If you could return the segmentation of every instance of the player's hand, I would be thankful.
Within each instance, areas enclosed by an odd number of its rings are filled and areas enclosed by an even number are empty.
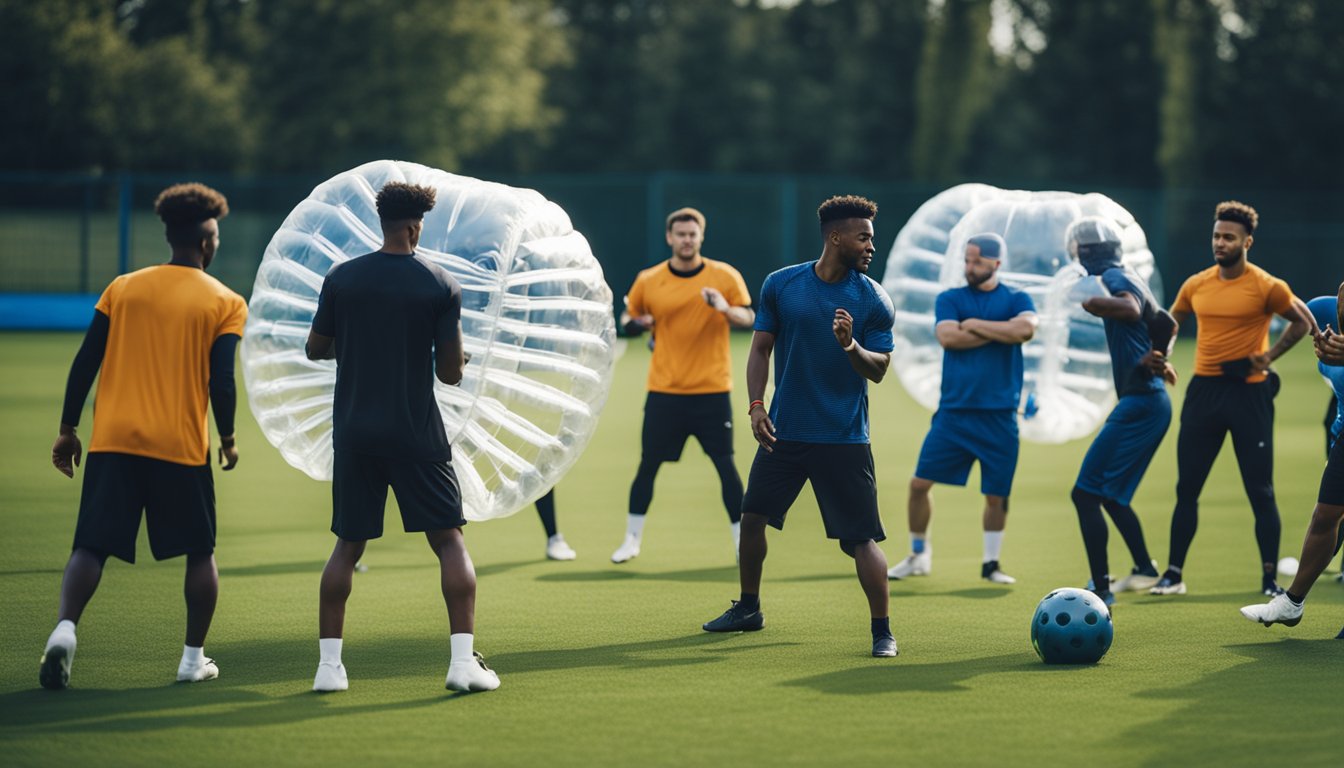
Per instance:
[[[1162,378],[1168,385],[1175,386],[1177,383],[1178,378],[1177,373],[1173,366],[1168,362],[1164,366],[1162,374]]]
[[[750,416],[753,436],[767,452],[773,452],[773,445],[777,439],[774,434],[774,427],[763,405],[752,409]]]
[[[726,312],[731,308],[729,303],[719,290],[712,287],[704,287],[701,292],[701,296],[709,306],[721,313]]]
[[[1319,360],[1327,365],[1344,366],[1344,335],[1335,332],[1328,326],[1313,339],[1314,350]]]
[[[844,308],[836,308],[833,322],[833,332],[838,342],[842,348],[848,347],[853,339],[853,318]]]
[[[222,466],[223,471],[230,471],[236,466],[239,460],[239,452],[235,441],[231,438],[227,439],[221,438],[221,445],[218,451],[219,457],[219,461]]]
[[[68,477],[74,478],[74,468],[80,465],[82,454],[82,445],[73,428],[62,425],[60,433],[52,448],[52,462],[56,469]]]
[[[640,316],[632,317],[632,321],[638,324],[647,330],[653,327],[655,322],[654,317],[650,314],[646,314]]]
[[[1156,377],[1160,376],[1165,378],[1167,368],[1170,367],[1165,354],[1158,350],[1151,350],[1139,360],[1139,365],[1149,370],[1152,375]]]
[[[1272,360],[1267,353],[1256,353],[1248,356],[1253,373],[1262,373],[1267,372],[1270,368]]]

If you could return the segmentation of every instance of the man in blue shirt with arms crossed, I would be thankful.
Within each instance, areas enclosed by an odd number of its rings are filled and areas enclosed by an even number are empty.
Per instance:
[[[742,507],[740,562],[741,599],[722,615],[702,626],[710,632],[754,631],[764,627],[758,594],[767,550],[766,525],[782,529],[787,512],[808,480],[812,483],[828,538],[839,540],[841,549],[856,560],[857,575],[870,604],[873,657],[895,657],[899,650],[890,629],[886,557],[876,543],[886,538],[878,511],[875,475],[869,443],[867,381],[880,382],[888,369],[893,344],[894,309],[882,288],[865,274],[872,260],[875,204],[858,196],[827,199],[817,210],[825,243],[821,259],[775,271],[765,280],[746,372],[753,434],[760,446],[752,465]],[[770,357],[775,350],[775,394],[767,411],[764,400]]]
[[[1024,374],[1022,346],[1034,336],[1037,322],[1034,305],[1027,293],[1000,283],[997,272],[1008,254],[1006,244],[998,234],[986,233],[970,237],[965,247],[965,286],[940,292],[935,303],[936,337],[944,349],[940,403],[924,442],[910,486],[908,516],[913,552],[887,573],[894,580],[931,572],[931,550],[926,539],[932,510],[931,487],[936,483],[965,486],[973,463],[981,462],[981,490],[984,495],[982,578],[997,584],[1012,584],[1016,580],[999,569],[999,560],[1011,487],[1017,463],[1019,446],[1017,414]]]

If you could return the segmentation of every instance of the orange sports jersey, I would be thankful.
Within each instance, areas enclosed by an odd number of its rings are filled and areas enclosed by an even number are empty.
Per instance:
[[[1271,275],[1257,266],[1248,263],[1244,274],[1233,280],[1220,279],[1218,266],[1211,267],[1192,276],[1183,284],[1172,308],[1172,312],[1196,314],[1197,332],[1194,376],[1219,376],[1223,373],[1218,363],[1242,359],[1268,350],[1268,330],[1273,315],[1285,313],[1293,304],[1294,296],[1286,282]],[[1266,374],[1258,373],[1247,378],[1246,382],[1255,383],[1265,380]]]
[[[209,441],[207,416],[210,350],[217,337],[228,334],[242,335],[248,311],[244,299],[198,268],[165,264],[142,269],[116,278],[105,290],[95,308],[110,318],[108,338],[96,395],[90,452],[113,452],[137,455],[193,466],[208,464]]]
[[[729,325],[726,317],[706,303],[701,294],[703,287],[717,288],[731,306],[750,306],[750,296],[740,273],[730,265],[702,257],[704,267],[692,276],[682,276],[672,271],[668,261],[640,272],[627,296],[627,310],[631,316],[652,315],[655,342],[647,383],[648,391],[673,394],[704,394],[729,392],[732,387],[731,357],[729,343]]]

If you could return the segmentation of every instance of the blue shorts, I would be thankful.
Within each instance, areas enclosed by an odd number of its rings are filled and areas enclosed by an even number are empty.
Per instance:
[[[972,464],[979,460],[981,475],[981,492],[986,495],[1009,497],[1018,459],[1019,443],[1016,413],[1011,410],[940,410],[934,414],[930,429],[923,442],[914,477],[937,483],[960,486],[966,485]]]
[[[1102,429],[1090,447],[1081,466],[1076,484],[1081,490],[1128,506],[1170,424],[1172,415],[1170,399],[1166,391],[1155,391],[1150,393],[1123,396],[1107,419]]]

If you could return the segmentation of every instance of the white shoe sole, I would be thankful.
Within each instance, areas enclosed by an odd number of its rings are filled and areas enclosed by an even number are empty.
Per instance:
[[[1263,624],[1266,627],[1270,627],[1274,624],[1282,624],[1289,627],[1297,626],[1301,621],[1301,615],[1291,618],[1268,618],[1258,615],[1255,609],[1264,607],[1262,605],[1241,607],[1240,612],[1246,619]]]
[[[460,665],[451,665],[444,686],[449,690],[460,692],[482,692],[495,690],[499,688],[500,682],[497,675],[483,669],[474,662],[469,665],[465,664],[459,666],[470,666],[470,669],[462,670],[456,670],[452,667]]]
[[[187,682],[191,683],[208,681],[217,678],[219,674],[219,670],[214,660],[207,658],[201,666],[183,670],[180,666],[177,675],[177,682]]]
[[[343,672],[343,667],[339,667],[339,672],[323,674],[323,666],[331,669],[330,665],[320,665],[319,670],[315,678],[312,690],[320,693],[346,691],[349,686],[347,677]]]
[[[1187,593],[1187,587],[1184,581],[1170,587],[1154,587],[1149,590],[1149,594],[1161,596],[1184,595]]]

